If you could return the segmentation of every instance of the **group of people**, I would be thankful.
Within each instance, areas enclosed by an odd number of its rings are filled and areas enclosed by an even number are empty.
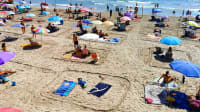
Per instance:
[[[55,32],[59,30],[59,28],[58,28],[53,24],[49,23],[47,27],[46,28],[51,31],[49,32],[51,33]]]

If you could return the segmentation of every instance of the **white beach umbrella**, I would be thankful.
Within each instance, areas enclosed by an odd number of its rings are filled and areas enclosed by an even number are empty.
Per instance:
[[[98,40],[99,39],[99,35],[92,33],[88,33],[86,34],[85,34],[81,36],[80,37],[81,40]]]

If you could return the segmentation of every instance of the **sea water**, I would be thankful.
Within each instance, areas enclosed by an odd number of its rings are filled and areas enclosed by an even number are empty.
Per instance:
[[[141,15],[143,11],[143,14],[151,14],[152,10],[153,6],[154,8],[155,3],[157,3],[159,4],[159,8],[162,10],[161,15],[173,15],[172,12],[173,11],[175,10],[176,11],[175,16],[181,16],[183,11],[184,10],[188,10],[192,11],[192,15],[194,15],[194,12],[199,11],[200,7],[200,0],[46,0],[50,7],[55,8],[53,7],[60,8],[65,8],[71,3],[74,5],[76,2],[79,6],[81,2],[81,5],[82,3],[83,7],[91,8],[95,8],[94,12],[95,11],[106,11],[106,7],[108,4],[110,8],[114,10],[116,6],[119,6],[119,8],[124,8],[124,10],[127,6],[132,7],[134,8],[137,2],[139,8],[139,12]],[[32,5],[35,6],[39,6],[40,3],[46,1],[44,0],[31,0],[32,1]],[[15,3],[17,3],[22,0],[15,0]],[[24,0],[27,2],[31,1],[29,0]],[[143,10],[142,12],[142,8],[143,6]]]

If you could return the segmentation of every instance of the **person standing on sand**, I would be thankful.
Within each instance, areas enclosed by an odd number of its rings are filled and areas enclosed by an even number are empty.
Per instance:
[[[33,37],[37,38],[36,37],[36,32],[34,30],[36,27],[33,25],[32,24],[31,31],[33,35]]]
[[[2,43],[2,48],[3,52],[7,52],[6,45],[5,43]]]
[[[110,9],[110,19],[112,16],[112,9]]]
[[[109,5],[107,5],[107,11],[109,11]]]
[[[25,25],[23,21],[20,23],[23,27],[21,27],[23,35],[25,32]]]
[[[74,48],[76,49],[78,45],[78,38],[75,33],[74,35],[73,33],[73,38]]]

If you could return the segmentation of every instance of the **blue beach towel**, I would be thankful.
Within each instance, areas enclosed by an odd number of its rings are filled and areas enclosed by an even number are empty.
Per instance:
[[[118,38],[113,38],[112,41],[112,43],[116,43],[120,41],[122,39]]]
[[[64,96],[68,96],[69,94],[76,85],[76,83],[72,81],[69,81],[65,80],[62,84],[54,93],[54,94]]]
[[[111,85],[103,83],[98,83],[95,87],[88,92],[88,94],[92,94],[98,97],[100,97],[106,93],[111,87]]]

